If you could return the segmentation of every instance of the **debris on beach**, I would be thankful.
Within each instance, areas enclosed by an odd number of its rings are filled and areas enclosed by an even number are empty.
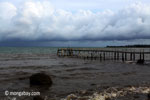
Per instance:
[[[122,97],[126,98],[127,95],[131,95],[135,97],[133,98],[138,98],[138,93],[139,94],[147,94],[148,97],[145,97],[149,100],[150,92],[150,87],[132,87],[134,86],[130,87],[120,88],[115,87],[111,87],[106,89],[102,92],[98,93],[100,92],[96,92],[89,96],[83,96],[75,94],[71,94],[66,97],[65,99],[60,99],[63,100],[112,100],[114,98]],[[136,94],[137,94],[137,95],[133,95]]]

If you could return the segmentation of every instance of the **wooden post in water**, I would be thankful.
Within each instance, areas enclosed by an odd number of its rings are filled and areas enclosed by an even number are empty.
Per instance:
[[[102,56],[100,52],[100,62],[102,60]]]
[[[103,52],[103,60],[105,60],[105,52]]]
[[[116,50],[114,53],[114,60],[116,60]]]
[[[66,56],[69,56],[69,49],[67,47],[66,52]]]
[[[122,53],[122,60],[124,63],[124,53]]]
[[[133,59],[135,62],[135,51],[133,54]]]
[[[91,52],[91,60],[93,60],[93,54]]]
[[[94,57],[96,61],[97,57],[97,51],[95,51],[95,57]]]
[[[125,51],[125,61],[127,61],[127,53]]]
[[[132,53],[130,53],[130,59],[132,62]]]
[[[87,59],[88,61],[89,57],[87,54]]]
[[[63,54],[63,49],[61,49],[61,56],[65,56]]]

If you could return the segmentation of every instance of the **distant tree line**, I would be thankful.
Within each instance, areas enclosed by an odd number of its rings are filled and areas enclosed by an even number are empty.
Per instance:
[[[107,48],[150,48],[150,45],[126,45],[124,46],[107,46]]]

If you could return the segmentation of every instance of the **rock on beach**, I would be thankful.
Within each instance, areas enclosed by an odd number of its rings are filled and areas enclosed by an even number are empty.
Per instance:
[[[50,76],[43,73],[35,73],[37,74],[32,74],[34,75],[30,76],[30,85],[31,87],[34,86],[47,87],[48,87],[48,88],[52,86],[53,83],[51,77]]]

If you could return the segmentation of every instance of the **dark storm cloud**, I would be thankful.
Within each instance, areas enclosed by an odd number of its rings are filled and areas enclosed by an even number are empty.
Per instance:
[[[35,41],[103,41],[110,40],[108,41],[117,40],[121,40],[144,39],[150,39],[150,6],[144,4],[138,3],[131,5],[130,6],[115,13],[109,10],[102,12],[96,12],[96,13],[86,10],[81,10],[74,13],[67,11],[59,9],[55,9],[49,2],[25,2],[23,6],[21,7],[17,7],[14,5],[10,3],[2,2],[4,3],[0,3],[0,41]]]

